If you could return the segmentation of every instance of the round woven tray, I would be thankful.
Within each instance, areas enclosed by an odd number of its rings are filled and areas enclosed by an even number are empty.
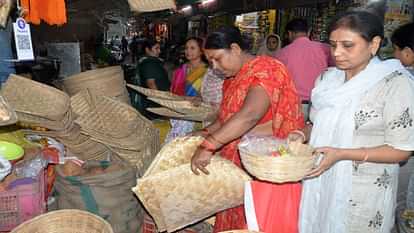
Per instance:
[[[82,233],[113,233],[112,228],[109,223],[102,218],[98,216],[85,211],[70,209],[66,210],[62,210],[54,211],[41,215],[23,223],[10,232],[13,233]]]
[[[243,166],[252,175],[261,180],[277,183],[294,182],[302,180],[309,171],[315,166],[316,156],[312,154],[313,150],[310,146],[303,144],[293,142],[289,144],[290,155],[280,156],[273,156],[256,154],[249,151],[244,148],[239,146],[239,150]],[[256,145],[260,147],[260,144]]]
[[[1,89],[1,94],[14,109],[18,114],[19,121],[24,115],[19,116],[19,112],[42,118],[49,120],[61,121],[69,110],[70,104],[70,99],[64,92],[52,87],[26,78],[11,74],[9,78]]]
[[[214,112],[214,110],[210,105],[203,103],[202,102],[199,106],[195,106],[191,101],[183,100],[170,100],[158,98],[154,98],[150,97],[148,99],[168,108],[180,113],[188,115],[207,115],[213,112]]]
[[[185,97],[176,95],[170,92],[165,91],[161,91],[153,89],[141,87],[136,85],[128,84],[127,85],[128,87],[146,96],[151,97],[164,99],[175,100],[185,100]]]

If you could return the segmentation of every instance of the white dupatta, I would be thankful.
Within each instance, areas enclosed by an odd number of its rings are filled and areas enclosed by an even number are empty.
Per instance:
[[[364,94],[372,88],[388,75],[396,71],[407,72],[398,60],[393,59],[384,61],[374,57],[363,71],[359,73],[350,80],[345,83],[345,72],[335,68],[329,70],[323,74],[322,79],[317,86],[313,89],[311,98],[314,111],[312,135],[311,134],[310,144],[315,147],[329,146],[340,148],[353,148],[353,137],[355,125],[354,119],[354,115]],[[306,180],[303,183],[299,228],[301,233],[347,233],[346,222],[347,208],[352,189],[352,161],[340,161],[333,166],[318,177]]]

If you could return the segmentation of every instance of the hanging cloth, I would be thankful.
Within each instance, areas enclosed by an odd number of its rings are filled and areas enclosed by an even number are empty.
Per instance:
[[[50,25],[64,25],[67,21],[65,0],[21,0],[21,5],[25,12],[25,20],[30,23],[38,25],[40,24],[41,20]]]

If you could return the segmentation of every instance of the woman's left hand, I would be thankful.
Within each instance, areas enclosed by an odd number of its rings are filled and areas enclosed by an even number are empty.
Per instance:
[[[197,170],[203,171],[202,172],[207,175],[209,174],[209,172],[206,168],[210,163],[212,156],[213,158],[213,153],[204,149],[200,147],[196,150],[196,151],[191,160],[191,170],[192,170],[194,174],[198,175],[201,173]]]
[[[307,174],[306,178],[311,178],[316,177],[320,175],[327,170],[337,162],[341,160],[342,149],[329,147],[320,147],[322,148],[317,148],[314,153],[320,153],[324,154],[321,156],[323,156],[318,166],[311,171]]]

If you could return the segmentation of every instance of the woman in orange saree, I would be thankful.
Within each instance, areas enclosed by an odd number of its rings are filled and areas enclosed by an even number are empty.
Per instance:
[[[223,86],[223,98],[218,118],[213,124],[204,129],[199,133],[204,135],[205,139],[195,153],[192,159],[192,171],[197,174],[201,171],[208,174],[206,167],[216,151],[220,151],[220,155],[241,167],[240,157],[237,146],[242,136],[249,133],[268,135],[272,135],[279,138],[286,138],[290,132],[302,128],[304,124],[303,116],[300,109],[300,102],[293,82],[287,72],[285,66],[275,59],[268,57],[255,57],[244,51],[246,47],[237,28],[231,27],[226,27],[208,36],[205,46],[205,52],[212,62],[214,67],[222,72],[226,77]],[[281,184],[281,185],[266,183],[266,191],[271,192],[273,201],[269,205],[277,207],[271,215],[278,216],[274,223],[280,225],[278,233],[296,233],[301,189],[300,183]],[[246,221],[243,206],[226,210],[217,214],[214,232],[238,229],[246,229]],[[285,208],[294,208],[293,214],[286,215]],[[295,198],[285,197],[287,193],[296,193]],[[266,229],[259,229],[267,233],[277,231]]]

